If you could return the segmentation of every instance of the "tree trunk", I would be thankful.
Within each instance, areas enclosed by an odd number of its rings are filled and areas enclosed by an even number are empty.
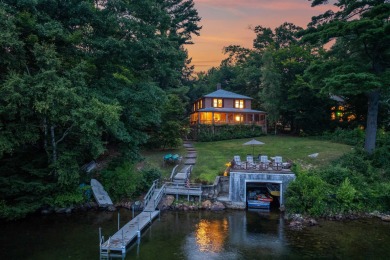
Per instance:
[[[56,128],[52,125],[50,128],[51,133],[51,137],[52,149],[53,150],[52,153],[52,161],[53,159],[52,163],[55,164],[57,160],[57,145],[55,137],[55,133],[54,128]]]
[[[365,143],[364,147],[365,151],[371,154],[374,152],[375,148],[376,139],[377,125],[377,121],[379,106],[379,99],[380,95],[379,90],[372,90],[367,94],[368,100],[367,124],[366,128],[365,139]]]

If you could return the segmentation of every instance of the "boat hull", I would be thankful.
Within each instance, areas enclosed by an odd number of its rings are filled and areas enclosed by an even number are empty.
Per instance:
[[[247,201],[248,207],[249,208],[270,208],[270,203],[269,201],[253,200],[249,200]]]

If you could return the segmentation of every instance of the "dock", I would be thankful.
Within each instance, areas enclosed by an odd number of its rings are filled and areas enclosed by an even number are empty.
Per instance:
[[[195,196],[199,197],[199,201],[201,201],[202,191],[202,186],[201,184],[187,183],[178,183],[172,182],[174,183],[166,183],[165,190],[165,194],[168,195],[175,195],[177,200],[179,195],[183,196],[187,196],[188,201],[190,197],[191,196]]]
[[[152,186],[147,194],[144,199],[144,210],[121,228],[113,235],[109,237],[105,242],[104,237],[100,235],[100,259],[108,259],[113,256],[118,256],[123,258],[125,255],[130,243],[137,238],[141,236],[141,232],[149,225],[150,225],[155,218],[160,215],[160,211],[156,209],[165,191],[165,184],[161,188],[157,188],[157,181],[154,181]]]

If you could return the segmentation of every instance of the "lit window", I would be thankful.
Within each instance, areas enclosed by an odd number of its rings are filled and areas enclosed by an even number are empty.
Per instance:
[[[240,109],[244,108],[244,100],[235,100],[235,108],[242,108]]]
[[[222,108],[223,106],[223,99],[213,99],[213,107],[215,107]]]

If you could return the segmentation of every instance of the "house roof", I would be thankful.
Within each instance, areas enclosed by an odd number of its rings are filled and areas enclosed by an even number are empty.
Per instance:
[[[197,111],[195,112],[226,112],[243,113],[263,113],[265,114],[267,112],[256,110],[250,109],[246,109],[228,108],[220,108],[210,107],[208,108],[204,108],[200,109]]]
[[[224,98],[241,99],[252,99],[250,97],[238,94],[228,91],[222,89],[218,89],[220,90],[217,90],[204,96],[204,97],[217,98]]]

